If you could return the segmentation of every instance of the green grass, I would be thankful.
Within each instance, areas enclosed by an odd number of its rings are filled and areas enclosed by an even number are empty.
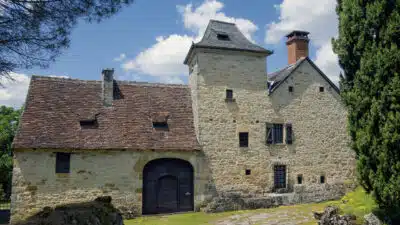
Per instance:
[[[377,205],[371,196],[366,194],[362,188],[357,188],[356,190],[347,194],[341,200],[318,203],[296,205],[265,209],[249,210],[235,211],[219,213],[211,213],[209,214],[201,212],[176,214],[157,216],[145,216],[130,220],[125,220],[125,225],[135,225],[139,224],[144,225],[192,225],[211,224],[223,219],[227,219],[232,216],[237,215],[241,216],[238,220],[242,221],[247,219],[249,216],[264,213],[270,213],[274,215],[268,219],[274,220],[278,216],[280,212],[287,214],[292,218],[298,218],[305,217],[310,218],[309,222],[306,222],[301,225],[315,225],[317,221],[312,219],[312,212],[317,211],[323,211],[326,206],[331,205],[335,205],[339,207],[341,211],[341,214],[353,214],[357,216],[357,223],[362,224],[363,220],[363,216],[377,208]]]
[[[0,210],[5,210],[10,209],[10,202],[0,202]]]

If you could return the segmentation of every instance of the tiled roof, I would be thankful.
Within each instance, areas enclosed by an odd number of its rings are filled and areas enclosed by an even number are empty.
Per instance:
[[[197,43],[192,44],[184,63],[186,64],[190,55],[194,48],[205,48],[224,49],[246,51],[262,53],[268,55],[272,54],[272,51],[268,50],[253,43],[246,38],[240,31],[234,23],[231,23],[214,20],[210,20],[206,30],[201,41]],[[218,35],[228,35],[228,40],[222,40],[218,39]]]
[[[91,81],[33,76],[30,85],[25,108],[20,122],[20,126],[12,146],[17,149],[35,148],[52,149],[95,149],[164,150],[195,150],[199,148],[194,128],[190,90],[187,85],[174,85],[128,82],[119,81],[115,82],[119,91],[119,97],[113,100],[112,107],[104,107],[101,97],[102,92],[101,81]],[[169,131],[164,131],[155,130],[152,126],[152,119],[164,116],[168,123]],[[80,120],[90,120],[97,119],[98,127],[93,129],[83,129],[80,125]]]
[[[303,58],[300,58],[296,63],[292,64],[289,65],[275,72],[268,74],[269,90],[270,94],[274,92],[280,85],[282,83],[300,66],[303,62],[308,61],[313,68],[316,69],[319,74],[332,86],[335,91],[339,93],[340,91],[338,87],[317,67],[308,56]]]

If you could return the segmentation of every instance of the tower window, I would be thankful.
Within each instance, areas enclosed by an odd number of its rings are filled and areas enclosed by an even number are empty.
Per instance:
[[[319,86],[319,91],[322,92],[324,92],[324,87],[322,85],[320,88]]]
[[[289,92],[293,92],[293,86],[289,86],[288,89]]]
[[[228,35],[226,34],[217,34],[217,39],[220,40],[225,41],[229,41],[230,39]]]
[[[226,99],[233,99],[233,90],[229,89],[227,89],[226,92]]]
[[[320,182],[321,184],[325,183],[325,177],[326,176],[322,175],[320,177]]]
[[[246,169],[245,172],[246,175],[251,175],[251,170],[250,169]]]
[[[302,184],[303,179],[303,175],[301,174],[300,173],[297,177],[297,182],[298,184]]]
[[[242,147],[248,147],[248,132],[240,132],[239,135],[239,146]]]

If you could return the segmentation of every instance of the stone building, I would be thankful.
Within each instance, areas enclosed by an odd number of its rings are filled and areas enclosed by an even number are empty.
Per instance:
[[[273,205],[301,203],[336,198],[343,194],[353,179],[355,163],[354,154],[348,146],[349,138],[346,131],[346,111],[340,101],[339,90],[308,57],[308,32],[294,31],[287,35],[288,65],[279,71],[267,74],[266,59],[272,52],[250,42],[238,29],[235,24],[211,20],[201,41],[191,46],[184,62],[190,68],[189,85],[172,85],[119,81],[113,80],[113,70],[105,69],[102,73],[102,80],[94,81],[36,76],[32,77],[25,107],[14,143],[14,161],[11,211],[13,222],[22,219],[46,206],[72,202],[89,201],[101,195],[112,195],[114,205],[122,211],[127,218],[145,214],[198,210],[204,208],[213,211],[246,208],[268,207]]]

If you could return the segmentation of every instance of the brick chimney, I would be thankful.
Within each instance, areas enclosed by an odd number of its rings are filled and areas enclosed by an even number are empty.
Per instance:
[[[106,106],[112,106],[113,100],[113,85],[114,81],[113,77],[114,69],[103,69],[102,74],[102,97],[103,105]]]
[[[288,51],[288,63],[289,65],[294,63],[299,59],[303,57],[308,57],[308,46],[309,40],[308,36],[309,32],[303,31],[292,31],[292,32],[287,35],[286,34],[287,39],[286,43]]]

